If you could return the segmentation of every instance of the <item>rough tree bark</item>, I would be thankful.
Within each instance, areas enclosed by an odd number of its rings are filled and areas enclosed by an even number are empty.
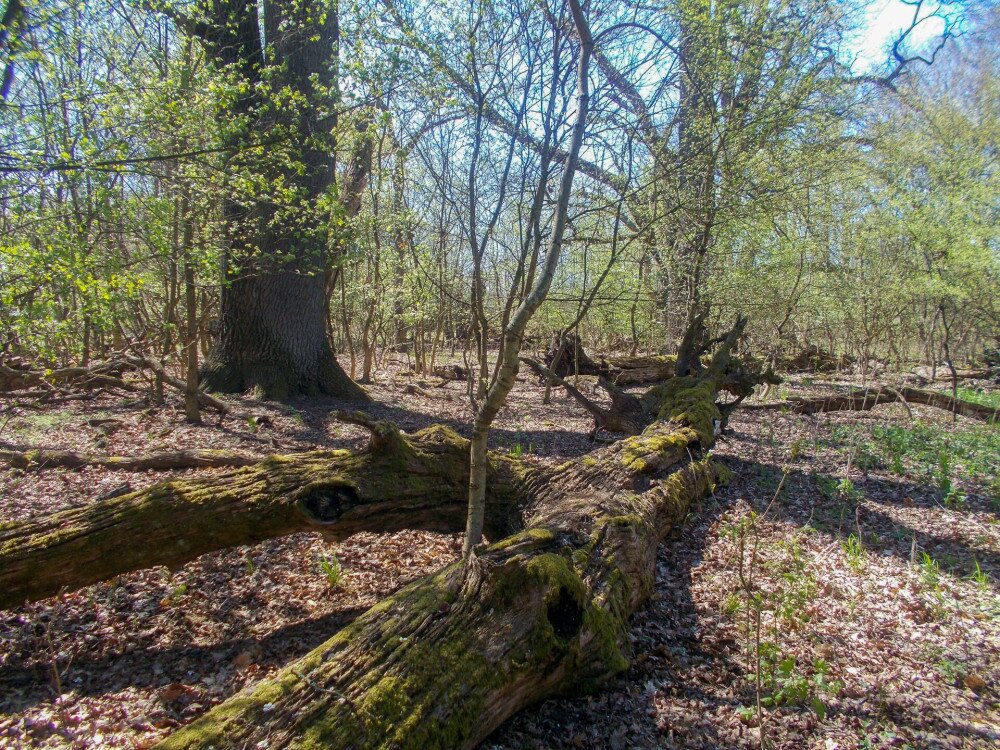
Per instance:
[[[731,334],[710,364],[698,375],[677,377],[662,395],[654,421],[641,433],[554,468],[493,454],[485,531],[495,543],[477,547],[470,557],[401,590],[278,675],[240,693],[161,743],[161,748],[441,748],[471,748],[516,711],[547,696],[591,690],[627,668],[630,657],[627,620],[652,589],[657,541],[685,517],[691,503],[706,494],[726,473],[707,457],[720,411],[714,402],[730,368]],[[372,429],[372,445],[360,452],[338,451],[272,459],[222,477],[167,483],[139,493],[4,528],[0,533],[0,602],[5,606],[151,564],[178,564],[203,552],[312,527],[336,538],[359,530],[413,527],[454,530],[463,526],[463,482],[468,470],[468,442],[439,426],[405,437],[388,425],[346,415]],[[147,543],[122,549],[121,538],[143,539]]]
[[[226,244],[225,277],[222,289],[218,340],[203,368],[203,384],[214,391],[233,392],[257,389],[266,397],[281,399],[299,393],[324,393],[354,400],[368,400],[366,393],[339,367],[327,338],[326,274],[336,259],[331,257],[329,229],[331,188],[335,169],[336,141],[332,126],[336,106],[338,16],[336,10],[320,0],[302,0],[296,3],[238,0],[198,1],[190,16],[159,0],[149,3],[201,41],[212,63],[236,79],[232,96],[219,115],[229,156],[226,170],[233,178],[222,199],[223,230]]]
[[[177,479],[105,501],[22,522],[0,526],[0,608],[53,595],[64,588],[78,588],[128,571],[159,565],[178,566],[208,552],[306,530],[321,530],[329,539],[341,539],[359,531],[385,531],[413,528],[450,532],[462,529],[468,443],[446,428],[436,426],[405,437],[389,424],[371,422],[361,414],[339,413],[340,419],[368,426],[373,435],[369,448],[356,454],[346,450],[272,456],[249,467],[208,478]],[[502,455],[490,457],[491,496],[486,528],[492,536],[503,536],[513,528],[505,518],[521,470]],[[235,455],[200,452],[201,466],[226,465]],[[77,455],[57,453],[24,456],[28,466],[47,459],[71,462]],[[126,459],[111,468],[133,469]],[[17,452],[2,456],[17,462]]]
[[[228,451],[206,449],[202,450],[196,449],[157,453],[140,456],[107,456],[82,454],[77,452],[31,446],[16,445],[0,442],[0,460],[9,466],[26,471],[37,471],[54,468],[78,468],[93,466],[128,472],[163,471],[197,468],[233,468],[253,465],[261,462],[259,458]]]

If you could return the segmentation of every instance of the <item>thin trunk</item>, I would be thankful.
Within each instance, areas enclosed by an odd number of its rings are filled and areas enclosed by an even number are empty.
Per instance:
[[[475,418],[470,449],[470,465],[467,526],[462,555],[468,559],[482,539],[487,465],[485,461],[489,428],[514,385],[519,363],[519,355],[525,329],[529,321],[546,297],[560,257],[577,162],[584,136],[589,110],[589,67],[593,46],[593,41],[586,18],[578,0],[568,0],[580,43],[577,77],[577,108],[570,146],[557,199],[548,250],[542,271],[535,280],[530,292],[522,301],[505,329],[500,356],[501,362],[495,379],[480,404]]]

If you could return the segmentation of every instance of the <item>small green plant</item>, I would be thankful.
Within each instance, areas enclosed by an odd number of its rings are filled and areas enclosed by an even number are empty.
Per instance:
[[[336,588],[342,579],[342,566],[335,554],[331,553],[328,555],[324,554],[318,563],[319,568],[327,580],[331,588]]]
[[[161,601],[162,606],[174,606],[188,593],[188,586],[186,582],[183,582],[179,584],[171,587],[165,597]]]
[[[919,423],[909,426],[873,426],[872,433],[874,444],[889,458],[893,472],[903,473],[904,458],[927,467],[927,473],[946,494],[953,484],[952,477],[959,471],[964,478],[985,480],[987,486],[1000,481],[995,455],[1000,454],[1000,429],[995,425],[984,425],[948,432],[935,425]],[[995,495],[1000,488],[999,483],[994,490]]]
[[[864,547],[860,537],[852,533],[846,540],[842,542],[842,547],[847,559],[848,565],[855,573],[860,574],[863,570],[865,566]]]
[[[805,442],[803,438],[797,438],[790,446],[790,459],[794,461],[798,459],[801,456]]]
[[[921,580],[925,587],[933,591],[939,590],[941,580],[939,563],[930,556],[926,551],[921,554],[920,567],[920,574]]]
[[[252,434],[256,434],[259,430],[260,426],[256,417],[251,414],[247,414],[245,418],[247,423],[248,428]]]
[[[735,615],[739,612],[741,605],[741,597],[735,592],[729,592],[723,600],[721,607],[723,613],[727,616],[731,617]]]
[[[965,387],[958,387],[958,398],[962,400],[994,407],[1000,409],[1000,390],[989,391]]]
[[[898,452],[890,452],[890,469],[892,473],[898,476],[905,474],[905,467],[904,467],[902,454]]]
[[[979,589],[984,592],[988,591],[990,583],[990,576],[982,570],[978,561],[974,561],[975,569],[970,576],[970,579],[975,582]]]
[[[944,504],[946,507],[960,510],[965,507],[967,496],[956,487],[952,485],[945,495],[944,500]]]
[[[816,478],[817,485],[822,495],[828,500],[833,500],[838,495],[838,482],[833,478],[823,475],[817,475]]]
[[[938,452],[938,466],[935,475],[939,488],[944,495],[947,496],[953,491],[953,484],[951,478],[951,458],[947,450],[943,449]]]
[[[837,495],[843,500],[855,500],[859,498],[859,493],[851,479],[847,477],[843,477],[837,484]]]
[[[811,676],[799,669],[794,656],[780,654],[776,646],[770,642],[761,644],[762,670],[765,676],[764,682],[769,694],[761,700],[761,704],[768,707],[787,705],[792,706],[809,705],[820,720],[826,719],[826,698],[838,696],[844,685],[839,681],[829,679],[829,664],[822,659],[816,659],[811,663]]]

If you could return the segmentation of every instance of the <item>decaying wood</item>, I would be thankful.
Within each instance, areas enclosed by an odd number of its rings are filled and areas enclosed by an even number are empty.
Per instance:
[[[697,376],[674,377],[649,396],[649,412],[657,416],[642,432],[555,468],[504,455],[491,454],[486,532],[494,544],[478,546],[469,558],[415,583],[377,605],[330,640],[274,677],[238,694],[162,742],[160,748],[470,748],[522,707],[551,695],[592,689],[629,666],[628,618],[652,590],[657,542],[685,516],[691,503],[706,494],[726,473],[707,458],[721,414],[715,401],[727,377],[736,330],[724,339],[717,355]],[[348,413],[337,417],[366,427],[373,436],[366,450],[317,452],[290,457],[277,456],[219,477],[181,480],[35,520],[9,525],[0,531],[0,605],[8,606],[149,565],[178,565],[204,552],[306,529],[317,529],[336,539],[358,531],[418,528],[452,531],[463,527],[469,443],[441,426],[408,435],[362,414]]]
[[[595,426],[591,433],[592,439],[602,430],[637,435],[652,421],[652,416],[645,411],[640,400],[625,392],[602,377],[598,378],[598,385],[606,390],[612,398],[611,408],[605,408],[585,396],[580,390],[548,368],[529,358],[522,357],[521,361],[528,365],[540,378],[561,386],[582,406],[594,417]]]
[[[703,455],[712,444],[718,411],[714,404],[728,354],[699,377],[675,378],[662,395],[658,418],[639,435],[627,438],[553,470],[526,466],[513,508],[522,530],[493,544],[477,548],[471,558],[417,582],[373,608],[337,635],[269,680],[243,691],[160,744],[161,750],[255,747],[262,744],[284,748],[470,748],[521,707],[552,695],[591,689],[627,668],[630,656],[627,621],[652,588],[657,541],[683,519],[691,502],[707,493],[723,472]]]
[[[954,398],[946,394],[911,387],[893,388],[881,386],[873,388],[852,388],[825,396],[809,397],[793,397],[783,401],[759,404],[750,404],[744,407],[753,410],[785,410],[802,414],[811,414],[838,411],[860,411],[871,410],[877,405],[893,403],[920,404],[941,409],[973,419],[996,422],[1000,415],[997,408]]]
[[[927,382],[944,382],[952,380],[952,373],[944,366],[933,368],[926,366],[922,366],[914,369],[914,375],[919,378]],[[980,369],[957,369],[955,375],[956,379],[987,379],[991,377],[991,370],[987,368]]]
[[[576,375],[600,376],[617,385],[645,384],[663,381],[675,375],[676,355],[616,356],[599,356],[595,359],[588,355],[579,336],[574,333],[567,333],[560,349],[560,339],[558,334],[553,340],[543,359],[545,367],[556,375],[563,378]]]
[[[149,356],[130,356],[125,360],[139,369],[150,369],[168,385],[181,393],[186,393],[187,387],[185,382],[169,374],[161,363]],[[220,414],[220,419],[227,415],[232,415],[232,409],[229,404],[199,389],[197,393],[198,404],[203,407],[212,408]]]
[[[612,401],[606,409],[584,395],[581,391],[551,370],[530,358],[520,358],[541,377],[560,385],[595,418],[593,437],[601,430],[637,435],[660,416],[658,410],[662,399],[678,387],[684,387],[687,378],[700,376],[706,366],[701,359],[711,346],[722,345],[710,365],[718,369],[718,389],[732,394],[736,398],[725,404],[716,405],[720,411],[719,427],[723,427],[730,413],[761,383],[777,383],[781,381],[772,371],[761,372],[754,363],[743,362],[729,354],[746,324],[746,319],[739,319],[733,329],[725,335],[709,340],[703,332],[696,334],[689,331],[681,345],[681,352],[661,383],[652,387],[640,396],[634,396],[602,376],[598,377],[598,386],[606,390]],[[704,316],[698,316],[691,328],[703,328]],[[678,366],[684,370],[678,373]]]
[[[198,468],[235,468],[249,466],[260,462],[260,458],[228,451],[195,449],[155,453],[141,456],[110,456],[82,454],[77,452],[29,446],[0,443],[0,460],[12,467],[27,471],[36,471],[53,468],[79,468],[93,466],[128,472],[163,471]]]
[[[151,370],[172,388],[182,393],[186,392],[186,384],[166,371],[163,365],[155,359],[147,356],[129,355],[88,367],[70,367],[45,371],[32,369],[23,361],[15,361],[16,367],[12,367],[10,363],[0,363],[0,394],[32,388],[40,388],[44,391],[54,393],[47,401],[54,403],[56,398],[70,399],[75,397],[56,393],[56,387],[90,388],[114,388],[131,392],[141,391],[140,387],[123,379],[123,373],[130,370]],[[232,415],[232,409],[227,403],[200,390],[197,395],[200,406],[211,408],[223,415]]]
[[[544,356],[544,363],[558,376],[584,375],[607,375],[606,364],[602,362],[595,362],[586,352],[578,333],[572,332],[557,332],[553,337],[549,347]]]
[[[451,400],[451,394],[444,392],[440,392],[436,393],[429,391],[422,387],[414,383],[409,383],[404,386],[404,392],[411,395],[417,395],[427,399],[438,400]]]
[[[445,365],[441,366],[435,366],[432,371],[434,375],[448,381],[453,380],[464,381],[468,381],[470,377],[470,373],[468,369],[460,365]]]
[[[341,539],[359,531],[389,531],[409,528],[454,532],[462,528],[467,444],[446,428],[434,427],[406,437],[390,425],[341,414],[342,421],[354,421],[372,430],[372,441],[365,451],[318,451],[287,456],[275,455],[248,467],[216,476],[176,479],[102,502],[0,527],[0,608],[53,595],[64,588],[73,589],[129,571],[159,565],[178,566],[208,552],[306,530],[319,530],[332,539]],[[516,477],[509,460],[497,455],[491,477],[493,503],[488,527],[496,537],[509,531],[504,515]]]
[[[855,358],[845,355],[835,355],[813,343],[805,346],[792,356],[781,359],[777,362],[783,372],[833,372],[850,366],[855,363]]]

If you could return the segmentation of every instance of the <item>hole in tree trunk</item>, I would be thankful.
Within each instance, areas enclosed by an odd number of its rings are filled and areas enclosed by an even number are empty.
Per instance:
[[[570,640],[578,633],[582,625],[583,611],[579,604],[567,588],[561,587],[557,599],[547,605],[547,617],[557,636],[562,640]]]
[[[313,522],[319,524],[328,524],[337,522],[346,510],[358,504],[360,500],[355,489],[349,485],[339,484],[325,484],[307,487],[300,495],[298,499],[298,506],[309,518]]]

